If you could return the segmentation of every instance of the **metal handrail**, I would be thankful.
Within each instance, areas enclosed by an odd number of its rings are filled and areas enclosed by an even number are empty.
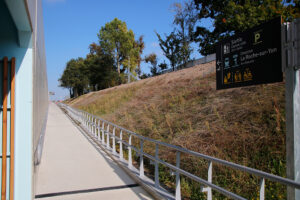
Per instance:
[[[115,146],[115,140],[117,140],[128,147],[130,151],[129,153],[128,166],[132,167],[131,149],[140,154],[140,176],[144,175],[143,159],[144,155],[155,162],[155,186],[159,188],[158,171],[158,163],[162,164],[176,171],[176,191],[175,196],[176,200],[181,199],[180,186],[180,174],[184,175],[208,187],[203,190],[208,193],[207,198],[208,200],[212,199],[211,189],[215,190],[225,195],[234,199],[246,199],[212,183],[212,163],[216,163],[251,174],[255,175],[261,178],[260,185],[260,199],[264,199],[264,195],[265,179],[277,182],[300,190],[300,183],[294,181],[290,179],[271,174],[266,172],[241,165],[217,158],[213,157],[193,151],[177,146],[145,137],[99,117],[82,110],[76,109],[61,103],[59,105],[67,111],[70,111],[74,118],[82,122],[90,133],[91,133],[101,141],[104,146],[105,143],[107,148],[110,148],[110,136],[113,140],[113,152],[116,153]],[[180,153],[184,153],[198,157],[209,161],[208,177],[208,181],[194,175],[180,168]],[[166,162],[158,158],[158,146],[161,145],[176,150],[176,166]],[[155,144],[157,154],[155,157],[144,152],[143,151],[143,144],[145,140]],[[129,134],[129,142],[124,141],[121,136],[117,137],[114,132],[116,128],[120,130],[122,134],[125,133]],[[132,135],[141,140],[141,150],[131,144],[131,137]],[[109,132],[110,125],[113,129],[113,133]],[[123,159],[123,151],[120,156],[120,159]],[[104,124],[107,124],[106,131]],[[102,122],[102,126],[100,126],[100,122]],[[102,132],[102,139],[100,136]],[[106,142],[105,137],[106,134]]]

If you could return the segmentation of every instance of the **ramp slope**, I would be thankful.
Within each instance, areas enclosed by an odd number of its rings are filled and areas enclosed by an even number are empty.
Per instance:
[[[49,113],[46,131],[44,148],[41,163],[39,167],[37,184],[36,189],[36,199],[81,199],[143,199],[152,199],[149,195],[123,172],[112,160],[103,153],[96,150],[72,123],[67,117],[55,104],[51,103],[49,107]]]

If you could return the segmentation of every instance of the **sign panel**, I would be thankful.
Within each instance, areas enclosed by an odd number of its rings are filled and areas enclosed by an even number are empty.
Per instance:
[[[218,43],[216,51],[216,71],[217,89],[222,89],[268,83],[281,82],[283,79],[281,64],[282,64],[281,59],[281,18],[277,18],[270,21],[228,38]]]

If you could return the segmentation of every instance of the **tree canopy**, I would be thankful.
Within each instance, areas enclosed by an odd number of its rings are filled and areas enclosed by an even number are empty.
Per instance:
[[[198,25],[193,37],[195,42],[199,43],[199,52],[203,55],[207,55],[215,52],[215,43],[238,32],[241,32],[256,25],[281,15],[284,21],[290,21],[295,18],[300,16],[299,4],[299,0],[289,0],[285,1],[279,0],[266,0],[262,1],[244,0],[194,0],[198,16]],[[207,27],[207,21],[212,22],[213,27]]]
[[[174,71],[176,66],[180,63],[180,40],[177,36],[175,32],[171,32],[169,35],[165,35],[166,39],[164,40],[157,32],[156,34],[158,38],[159,41],[159,45],[162,50],[164,55],[169,59],[171,67],[172,67],[173,71]]]
[[[135,36],[132,30],[128,30],[126,23],[116,18],[110,22],[105,24],[105,26],[101,28],[98,35],[99,43],[101,47],[105,53],[113,56],[116,67],[119,74],[127,69],[129,69],[131,73],[136,69],[139,64],[140,60],[140,48],[143,48],[143,43],[141,38],[135,42]]]
[[[70,93],[70,96],[74,96],[76,97],[84,93],[84,89],[86,89],[88,84],[88,78],[85,74],[87,73],[87,69],[85,65],[84,64],[84,59],[82,58],[78,58],[76,59],[72,59],[68,62],[61,78],[59,80],[61,88],[62,87],[68,88]]]
[[[69,89],[70,95],[71,97],[75,97],[89,91],[102,89],[124,83],[125,81],[125,73],[127,68],[127,74],[136,77],[136,71],[142,60],[141,56],[145,46],[142,35],[137,40],[132,30],[128,30],[126,23],[116,18],[101,28],[98,34],[99,43],[93,43],[89,45],[90,52],[87,54],[85,59],[82,58],[72,59],[67,63],[64,72],[59,80],[60,86]]]

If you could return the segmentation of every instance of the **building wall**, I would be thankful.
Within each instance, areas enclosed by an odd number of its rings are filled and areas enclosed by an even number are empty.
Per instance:
[[[41,159],[47,118],[48,106],[48,93],[47,76],[46,65],[45,50],[44,35],[42,1],[40,0],[28,0],[27,2],[31,21],[33,29],[33,49],[34,53],[33,62],[33,107],[32,113],[33,115],[33,146],[32,146],[34,166],[33,169],[33,174],[34,178],[33,183],[35,187],[35,182],[38,169],[38,165]],[[33,186],[33,194],[35,194],[34,188]]]
[[[15,199],[31,199],[32,195],[32,141],[32,67],[33,64],[32,59],[33,54],[31,37],[23,38],[24,47],[20,47],[19,42],[19,34],[13,19],[6,5],[3,1],[0,1],[0,26],[3,31],[0,32],[0,59],[6,56],[10,59],[16,56],[16,92],[15,101],[16,105],[15,122]],[[7,196],[8,198],[9,185],[7,181]],[[9,159],[7,159],[8,164],[7,168],[9,172]],[[0,141],[1,149],[2,151],[2,141]],[[8,156],[9,152],[9,140],[8,142]],[[2,98],[2,86],[1,89],[1,100]],[[1,75],[1,85],[3,78]],[[9,120],[10,113],[8,113],[8,118]],[[2,122],[0,126],[2,131]],[[10,123],[8,123],[9,128]],[[8,99],[10,99],[9,95]]]
[[[42,151],[43,138],[46,124],[48,105],[48,91],[45,53],[42,8],[42,0],[5,0],[0,2],[0,61],[5,55],[10,59],[16,56],[16,93],[15,100],[16,104],[15,123],[15,186],[14,191],[16,200],[28,200],[34,198],[34,181],[37,168],[36,165],[39,161]],[[1,75],[0,82],[0,96],[2,100],[2,81],[3,77]],[[2,120],[2,111],[0,115],[0,120]],[[2,131],[2,123],[0,123],[0,127]],[[7,114],[9,119],[10,113]],[[1,137],[0,145],[2,145]],[[2,146],[0,148],[2,151]]]

